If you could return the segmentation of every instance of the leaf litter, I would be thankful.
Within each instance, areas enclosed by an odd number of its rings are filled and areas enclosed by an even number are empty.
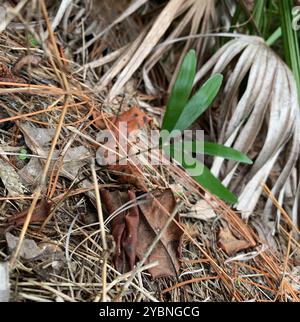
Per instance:
[[[182,42],[188,46],[178,53],[174,50],[170,56],[165,55],[173,46],[174,38],[180,37],[187,27],[190,35],[197,34],[199,26],[202,33],[211,30],[211,22],[216,22],[215,10],[221,9],[208,0],[201,7],[197,0],[183,2],[166,22],[164,31],[151,40],[152,50],[140,48],[139,65],[147,94],[142,85],[130,92],[121,89],[128,78],[134,78],[132,83],[141,84],[133,74],[135,68],[120,73],[130,61],[129,68],[133,66],[133,54],[148,35],[154,33],[149,28],[149,19],[145,24],[134,15],[137,8],[143,1],[134,2],[135,7],[119,20],[115,16],[108,23],[108,32],[86,51],[75,54],[76,50],[82,46],[83,31],[76,26],[85,24],[84,34],[93,40],[95,23],[84,6],[81,14],[87,19],[83,21],[75,6],[60,11],[55,21],[62,21],[55,27],[61,38],[57,42],[67,44],[66,49],[59,45],[68,64],[51,65],[48,50],[53,58],[56,54],[46,40],[45,48],[34,48],[34,55],[43,56],[40,66],[20,73],[29,86],[24,88],[10,70],[28,50],[27,45],[22,46],[27,26],[19,22],[5,22],[6,32],[0,35],[0,63],[6,67],[6,76],[14,76],[5,80],[1,74],[1,105],[10,118],[16,116],[22,121],[4,122],[5,130],[1,133],[8,146],[15,146],[15,142],[24,137],[27,147],[34,128],[49,129],[53,132],[45,136],[45,142],[38,144],[32,140],[30,149],[37,157],[29,157],[29,162],[38,161],[30,174],[36,185],[26,186],[29,191],[11,198],[1,185],[1,192],[5,202],[1,204],[0,229],[12,213],[18,213],[24,203],[29,206],[30,202],[21,199],[32,198],[28,193],[34,192],[52,141],[64,100],[64,93],[58,75],[66,74],[70,87],[69,95],[72,101],[79,105],[68,107],[62,130],[50,168],[59,176],[54,180],[50,173],[47,182],[55,187],[52,192],[44,192],[59,203],[52,219],[41,231],[32,225],[27,232],[26,239],[33,239],[39,247],[41,242],[54,241],[69,254],[67,264],[63,261],[59,272],[51,270],[41,282],[40,270],[21,259],[16,270],[11,270],[9,278],[13,288],[19,291],[11,294],[11,300],[24,301],[54,301],[58,299],[66,301],[96,301],[103,290],[102,285],[108,282],[107,295],[108,300],[113,299],[133,272],[122,274],[113,267],[113,258],[108,257],[106,281],[102,280],[104,254],[97,229],[98,221],[86,223],[80,219],[95,215],[88,163],[73,156],[80,166],[73,172],[69,169],[63,173],[62,166],[54,165],[66,157],[66,150],[82,146],[94,155],[99,146],[96,137],[101,128],[97,129],[90,117],[97,108],[103,115],[113,115],[108,124],[138,103],[152,115],[160,115],[163,109],[162,94],[176,74],[174,70],[187,50],[195,45],[199,54],[211,43],[202,37],[193,40],[188,38]],[[279,224],[280,231],[272,237],[277,248],[260,247],[266,242],[257,237],[253,219],[260,221],[259,213],[253,212],[246,224],[237,213],[196,185],[177,165],[170,164],[167,168],[151,168],[147,162],[143,162],[140,168],[133,168],[145,175],[131,182],[127,178],[138,173],[131,173],[126,169],[119,169],[119,176],[111,169],[100,167],[96,169],[100,188],[113,192],[124,193],[125,200],[135,200],[139,215],[139,226],[143,220],[153,241],[154,234],[152,227],[158,224],[145,221],[141,209],[142,201],[149,201],[149,207],[174,183],[181,185],[180,193],[176,193],[176,200],[184,201],[188,207],[206,200],[216,216],[208,220],[182,217],[181,224],[183,231],[180,263],[183,273],[176,279],[172,277],[163,277],[152,280],[144,270],[137,272],[122,300],[131,301],[203,301],[208,299],[214,301],[248,301],[297,300],[295,281],[294,261],[297,251],[297,240],[289,237],[290,223],[282,217]],[[218,232],[224,228],[223,221],[227,222],[234,237],[240,241],[249,241],[250,247],[239,251],[234,258],[249,257],[244,261],[226,262],[228,255],[218,247]],[[174,277],[176,263],[172,256],[177,250],[176,242],[166,259],[165,267]],[[6,261],[9,255],[6,241],[1,239],[1,260]],[[150,15],[159,24],[163,16],[160,9],[156,8]],[[129,227],[136,225],[138,216],[132,214],[125,223]],[[116,1],[122,14],[128,6],[126,1]],[[167,248],[161,240],[157,247],[159,257]],[[296,183],[291,184],[291,193],[297,184],[297,171],[293,168],[293,177]],[[152,4],[142,7],[146,15],[153,9]],[[49,14],[55,18],[58,11],[49,6]],[[109,94],[116,97],[111,103],[103,100]],[[257,244],[262,251],[253,255],[252,248]],[[121,28],[131,21],[132,34],[127,32],[128,28]],[[219,173],[222,177],[230,169],[225,166]],[[20,229],[14,228],[10,233],[17,237]],[[36,10],[29,1],[25,10]],[[27,160],[15,171],[23,179],[20,172]],[[28,138],[23,124],[30,125]],[[99,2],[105,7],[112,3],[106,0]],[[97,26],[99,32],[105,29],[100,22]],[[25,12],[20,11],[19,15],[25,21]],[[121,203],[117,211],[121,211],[126,204]],[[283,279],[282,288],[278,294],[278,287]],[[124,176],[124,183],[120,179],[121,170]],[[128,237],[123,244],[128,248]],[[238,67],[232,78],[239,74]],[[248,50],[242,59],[251,54]],[[112,86],[117,76],[117,86]],[[173,244],[171,231],[169,243]],[[288,253],[288,243],[293,251]],[[42,109],[43,113],[31,114]],[[71,129],[78,129],[75,136]],[[30,30],[36,31],[34,23]],[[88,118],[92,122],[86,127]],[[139,180],[145,187],[138,186]],[[128,191],[136,196],[129,197]],[[78,0],[78,7],[84,2]],[[113,21],[119,21],[117,28]],[[233,174],[232,178],[243,176]],[[171,31],[166,36],[160,34]],[[215,65],[217,70],[221,62]],[[166,59],[161,60],[163,53]]]
[[[132,188],[127,191],[102,191],[103,199],[110,215],[114,214],[115,212],[128,202],[132,203],[127,211],[116,215],[112,220],[112,234],[116,243],[115,264],[119,271],[125,272],[133,268],[136,262],[136,257],[142,259],[147,250],[151,245],[155,237],[163,227],[167,220],[170,213],[174,210],[176,203],[175,199],[171,190],[166,190],[156,197],[145,197],[145,200],[141,199],[141,203],[136,202],[136,191]],[[178,259],[180,252],[182,231],[177,227],[175,223],[171,223],[162,237],[160,242],[155,248],[147,260],[151,262],[159,261],[159,265],[148,270],[153,278],[164,276],[177,276],[179,269],[179,263]],[[119,127],[122,122],[126,123],[128,140],[125,149],[130,145],[134,145],[139,132],[143,130],[150,121],[149,117],[142,111],[135,106],[111,120],[108,127],[114,135],[111,139],[98,149],[97,154],[98,160],[102,161],[105,151],[105,147],[112,149],[118,144],[119,137],[125,133],[119,133]],[[136,170],[136,165],[129,164],[123,165],[115,164],[117,165],[108,165],[108,170],[117,171],[124,174],[118,175],[119,181],[128,183],[141,192],[147,191],[146,184],[140,170]],[[179,224],[179,215],[175,218]],[[135,136],[130,135],[136,131]],[[116,162],[120,160],[118,155]]]

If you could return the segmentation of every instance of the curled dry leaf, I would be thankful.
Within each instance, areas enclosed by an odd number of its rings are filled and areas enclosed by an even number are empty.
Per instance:
[[[103,190],[102,195],[103,201],[109,213],[112,214],[118,211],[126,202],[131,201],[131,205],[128,210],[118,213],[112,220],[112,234],[116,244],[116,248],[114,260],[116,268],[121,272],[125,272],[133,268],[137,257],[141,260],[152,243],[156,236],[164,226],[170,213],[172,213],[176,205],[176,201],[170,189],[154,197],[150,195],[137,206],[135,202],[135,196],[132,191],[124,192],[117,191],[111,192]],[[173,222],[172,222],[149,257],[148,262],[159,260],[159,265],[148,270],[154,279],[161,276],[176,276],[179,269],[179,260],[180,254],[182,230]],[[179,223],[179,217],[177,213],[176,219]]]
[[[133,268],[137,257],[142,258],[145,253],[152,243],[155,237],[163,227],[168,218],[168,213],[172,212],[176,204],[174,197],[171,190],[167,190],[156,198],[149,196],[140,204],[138,208],[135,202],[135,195],[130,189],[127,193],[116,191],[112,192],[102,191],[103,200],[110,214],[114,213],[127,202],[131,200],[131,205],[129,209],[120,213],[112,219],[112,234],[116,242],[115,263],[118,270],[123,272]],[[112,118],[106,120],[107,127],[112,135],[108,138],[99,133],[97,141],[104,145],[97,150],[97,162],[102,165],[104,158],[109,169],[117,175],[120,182],[128,183],[134,185],[138,190],[147,191],[147,187],[141,170],[137,168],[136,163],[128,163],[124,165],[111,163],[118,163],[120,156],[109,155],[108,149],[119,152],[123,158],[127,156],[133,145],[138,145],[138,139],[145,128],[151,121],[147,115],[137,107],[134,107],[129,110],[116,117]],[[178,258],[181,239],[181,230],[175,223],[171,223],[166,232],[162,237],[160,241],[153,251],[148,260],[153,261],[159,260],[160,265],[149,270],[153,277],[176,275],[179,268],[179,263]],[[122,130],[122,124],[127,126],[126,131]],[[125,142],[124,146],[120,146],[121,142]],[[125,156],[121,154],[122,151],[126,153]],[[98,123],[103,129],[103,124]],[[121,135],[126,137],[121,140]],[[179,220],[178,214],[176,219]]]
[[[139,205],[141,212],[140,223],[138,231],[138,235],[137,256],[141,259],[152,244],[155,237],[165,225],[169,216],[174,210],[176,205],[176,201],[171,190],[168,189],[156,197],[149,195],[146,198],[146,202]],[[149,256],[147,262],[159,261],[159,265],[149,269],[149,271],[154,279],[163,276],[177,276],[180,266],[179,259],[181,255],[182,231],[179,226],[180,218],[177,213],[174,219],[175,219],[178,224],[172,221],[162,236],[160,241]]]
[[[61,270],[63,266],[65,261],[65,257],[63,251],[55,244],[47,242],[42,242],[38,244],[32,239],[28,239],[24,238],[20,252],[20,257],[28,262],[29,264],[41,277],[46,278],[52,272],[57,273]],[[17,237],[8,232],[5,235],[7,243],[8,248],[11,253],[15,250],[17,246],[19,241],[19,237]]]
[[[15,64],[13,68],[13,73],[17,75],[18,75],[25,66],[38,66],[41,61],[41,57],[39,57],[35,55],[30,54],[20,58]]]
[[[216,217],[217,216],[212,206],[212,204],[210,204],[204,199],[197,201],[195,205],[194,205],[190,208],[190,212],[182,214],[180,215],[183,217],[193,218],[207,221]]]
[[[37,128],[32,126],[27,123],[20,123],[19,126],[24,136],[26,144],[35,154],[45,158],[48,156],[49,148],[50,143],[56,130],[49,128]],[[80,168],[85,165],[86,161],[90,156],[89,150],[83,146],[68,148],[64,156],[62,167],[60,170],[60,175],[72,180],[74,180],[78,173]],[[18,172],[20,175],[27,184],[35,182],[41,175],[43,168],[43,161],[40,159],[31,158],[28,164]],[[59,151],[55,150],[53,154],[53,158],[56,159],[60,157]],[[54,166],[54,162],[52,162],[52,166]],[[59,162],[55,165],[58,166]]]
[[[20,257],[26,260],[31,260],[41,255],[42,254],[42,250],[38,247],[35,241],[31,239],[24,239],[20,251]],[[8,232],[7,232],[5,236],[6,238],[8,248],[11,253],[16,249],[19,239],[19,238],[15,236]]]
[[[139,221],[139,214],[136,203],[133,204],[131,208],[120,213],[112,219],[112,226],[111,231],[116,244],[114,259],[115,265],[118,271],[125,272],[132,269],[135,263],[136,259],[137,232]],[[131,199],[134,202],[135,198],[132,192],[124,192],[116,191],[110,192],[106,190],[102,190],[101,194],[109,214],[112,214],[116,211]]]
[[[96,140],[105,146],[98,148],[96,155],[97,162],[101,165],[105,164],[108,165],[108,169],[114,172],[122,183],[128,183],[143,191],[148,191],[142,174],[142,170],[135,164],[128,162],[124,165],[120,164],[119,160],[128,156],[128,151],[136,144],[138,140],[137,138],[151,121],[151,119],[141,110],[137,107],[133,107],[116,117],[113,117],[106,120],[107,128],[110,132],[109,138],[106,133],[100,132]],[[93,117],[98,117],[95,113]],[[123,128],[125,124],[126,129]],[[101,122],[101,128],[103,125]]]
[[[31,218],[30,223],[37,223],[44,222],[47,217],[49,216],[51,207],[51,203],[44,199],[42,199],[36,206],[36,207],[33,212]],[[17,227],[24,224],[29,208],[22,210],[19,214],[18,214],[9,219],[9,225],[15,227]]]
[[[237,239],[233,234],[228,226],[224,227],[226,228],[221,228],[219,234],[219,238],[218,243],[220,248],[224,250],[227,255],[232,256],[236,254],[238,252],[242,250],[248,249],[251,245],[248,241],[244,240]]]

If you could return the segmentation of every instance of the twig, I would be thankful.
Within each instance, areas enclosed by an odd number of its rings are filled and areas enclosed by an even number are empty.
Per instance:
[[[103,260],[102,281],[102,300],[103,302],[107,302],[107,288],[106,284],[107,276],[107,252],[108,248],[107,245],[105,229],[101,201],[100,192],[99,194],[99,189],[95,167],[95,163],[94,159],[91,159],[91,169],[95,190],[95,194],[97,209],[100,228],[102,241],[103,251],[104,256]],[[95,297],[95,302],[98,302],[100,300],[99,296]]]

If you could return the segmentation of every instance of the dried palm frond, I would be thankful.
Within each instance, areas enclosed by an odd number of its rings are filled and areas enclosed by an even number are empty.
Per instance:
[[[194,36],[200,34],[209,32],[216,29],[216,23],[217,19],[216,10],[216,4],[220,7],[224,6],[226,1],[219,2],[214,0],[171,0],[162,5],[162,10],[149,1],[145,0],[137,0],[132,2],[121,14],[105,26],[105,25],[88,41],[82,46],[74,52],[77,54],[82,53],[87,50],[98,41],[104,40],[107,44],[110,51],[109,58],[108,62],[102,56],[93,56],[89,55],[91,60],[86,62],[84,66],[85,70],[102,66],[106,64],[104,72],[100,73],[96,88],[99,91],[111,84],[112,80],[117,77],[116,81],[110,91],[109,99],[111,99],[121,92],[123,87],[126,83],[140,67],[143,67],[143,76],[147,92],[152,95],[160,86],[153,81],[149,75],[154,66],[161,60],[163,55],[174,46],[170,41],[175,41],[180,37],[185,36],[184,42],[181,46],[179,57],[173,57],[173,61],[171,70],[173,76],[167,77],[171,87],[183,57],[191,46],[195,48],[201,58],[207,45],[212,39]],[[132,24],[136,25],[131,30],[131,34],[126,37],[121,36],[126,34],[126,26],[124,29],[124,23],[134,15],[139,10],[142,14],[138,14],[138,21],[132,19]],[[120,46],[116,48],[115,41],[121,37]],[[114,31],[119,24],[120,30],[118,33]],[[109,31],[109,39],[105,39]],[[132,31],[138,29],[138,34]],[[109,2],[103,1],[102,5]],[[111,37],[113,33],[117,37]],[[114,46],[110,46],[110,43],[114,43]],[[99,6],[96,1],[95,5]],[[161,46],[157,46],[160,42]]]
[[[223,159],[215,158],[212,168],[213,173],[222,177],[223,183],[235,191],[240,196],[236,207],[243,212],[244,218],[248,218],[255,208],[262,193],[262,186],[268,179],[272,179],[272,193],[280,199],[282,204],[286,190],[295,198],[297,186],[290,181],[296,176],[296,182],[299,181],[299,174],[294,167],[299,156],[300,144],[300,123],[299,104],[295,80],[290,70],[285,64],[265,43],[260,37],[243,36],[230,41],[217,51],[213,57],[201,68],[196,77],[197,81],[209,73],[223,73],[225,77],[225,86],[220,96],[222,96],[222,102],[219,107],[220,114],[217,129],[219,142],[249,154],[254,158],[254,164],[248,168],[243,168],[231,162],[225,164]],[[271,199],[265,203],[264,214],[271,215],[272,206]],[[297,224],[296,211],[293,211],[293,221]],[[280,170],[278,174],[274,173],[276,168]],[[235,175],[239,172],[239,176]]]
[[[109,97],[111,98],[115,97],[137,69],[144,63],[143,76],[148,93],[155,94],[155,87],[152,83],[148,75],[149,71],[153,68],[167,50],[170,49],[170,45],[155,47],[164,36],[167,35],[166,41],[178,38],[187,30],[189,35],[196,35],[199,31],[203,33],[207,32],[212,25],[212,22],[216,21],[215,8],[215,0],[205,0],[201,1],[193,0],[186,1],[178,0],[170,0],[153,23],[151,23],[151,28],[143,38],[133,56],[129,55],[130,59],[123,70],[119,69],[120,75],[112,88]],[[190,47],[193,40],[188,38],[178,60],[175,70],[179,68],[183,58]],[[207,39],[199,38],[194,45],[200,57],[204,49],[208,41]],[[169,34],[168,32],[173,22],[179,19],[177,24]],[[173,84],[174,79],[171,79],[170,85]],[[174,78],[177,72],[174,72]]]
[[[199,66],[203,61],[206,47],[216,41],[211,37],[203,37],[204,34],[220,30],[226,30],[229,26],[229,20],[225,18],[230,16],[234,13],[230,10],[234,7],[232,0],[221,1],[211,0],[169,0],[158,5],[149,0],[134,0],[128,4],[127,0],[118,1],[98,0],[84,2],[79,0],[67,7],[69,0],[64,0],[52,15],[52,24],[54,28],[61,28],[68,44],[67,54],[82,65],[77,72],[83,70],[84,80],[88,70],[92,71],[93,78],[97,83],[92,85],[99,92],[113,83],[112,81],[116,78],[108,96],[110,100],[120,93],[125,85],[139,68],[143,68],[143,78],[147,94],[157,94],[160,89],[165,89],[165,84],[169,83],[169,89],[172,87],[179,67],[184,56],[191,47],[195,48],[199,58]],[[177,55],[171,54],[167,63],[161,64],[163,55],[175,47],[179,49]],[[163,86],[155,80],[156,77],[165,79]],[[159,66],[163,70],[155,74],[154,67]],[[77,12],[78,7],[82,7],[81,11]],[[84,13],[86,18],[82,19]]]

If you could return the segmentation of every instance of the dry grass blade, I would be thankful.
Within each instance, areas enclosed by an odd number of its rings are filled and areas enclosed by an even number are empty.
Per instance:
[[[23,241],[29,225],[33,212],[37,204],[39,197],[41,196],[42,190],[46,182],[47,175],[50,165],[53,153],[59,137],[67,110],[68,102],[69,97],[67,95],[64,102],[64,107],[60,116],[59,122],[57,126],[55,135],[52,142],[43,172],[41,177],[40,184],[35,191],[33,200],[27,214],[22,230],[20,234],[19,240],[14,253],[10,260],[11,267],[14,267],[18,258],[22,245]],[[48,25],[48,30],[52,39],[52,44],[56,49],[58,51],[51,28],[49,23],[47,11],[44,1],[42,1],[42,10]],[[65,74],[62,74],[62,78],[63,82],[62,86],[68,91],[69,85]]]
[[[77,53],[81,52],[83,49],[86,49],[93,44],[111,29],[116,25],[123,21],[124,20],[129,16],[131,15],[149,0],[136,0],[114,21],[108,26],[98,34],[95,37],[85,44],[84,48],[83,47],[77,50],[76,54]]]
[[[293,78],[287,67],[259,38],[229,33],[213,33],[229,23],[227,15],[235,1],[195,0],[148,1],[144,0],[106,0],[46,1],[49,18],[42,1],[9,1],[18,5],[11,12],[14,17],[7,27],[5,20],[6,31],[0,34],[0,117],[1,169],[14,170],[21,180],[22,188],[16,194],[8,190],[7,175],[0,181],[0,297],[13,301],[70,302],[110,301],[121,295],[125,302],[172,301],[299,301],[299,229],[296,225],[298,216],[300,192],[299,174],[294,162],[299,146],[299,114]],[[255,160],[253,169],[215,159],[213,169],[240,197],[247,210],[254,207],[258,199],[262,201],[247,222],[235,211],[200,186],[177,164],[166,160],[156,167],[146,155],[147,132],[160,126],[156,116],[163,113],[165,96],[186,50],[192,46],[200,57],[200,65],[217,46],[216,37],[234,38],[219,49],[200,70],[198,79],[207,79],[207,73],[221,71],[225,78],[220,107],[208,109],[210,123],[202,119],[213,138],[244,150]],[[115,129],[115,119],[135,107],[152,118],[147,126],[133,120],[132,125],[141,125],[142,133],[139,142],[128,139],[125,133],[120,133],[130,149],[119,149],[118,155],[136,166],[145,185],[145,193],[163,193],[171,188],[182,219],[172,221],[182,231],[181,264],[177,276],[151,278],[151,270],[162,264],[150,256],[152,239],[139,258],[152,262],[122,275],[113,265],[114,241],[108,230],[113,220],[137,204],[143,208],[146,194],[137,190],[137,197],[123,203],[108,217],[105,201],[98,195],[99,189],[125,192],[133,186],[120,179],[121,171],[114,171],[100,164],[91,166],[86,162],[97,155],[97,149],[109,146],[98,142],[101,121]],[[260,215],[264,206],[267,212],[275,205],[277,213],[277,233],[267,228]],[[231,253],[224,240],[220,245],[220,232],[227,226],[232,234],[229,242],[240,243]],[[21,59],[29,55],[41,57],[41,62],[33,68],[22,68]],[[23,251],[30,244],[42,247],[43,252],[28,256]],[[110,103],[106,96],[117,78],[114,93],[125,90]],[[270,201],[265,205],[261,195],[261,180],[274,190],[263,189]],[[47,200],[51,206],[45,210],[35,207],[38,199]],[[22,244],[20,256],[10,257],[17,243]],[[156,242],[168,235],[159,228]],[[17,268],[9,271],[9,257]],[[172,9],[166,19],[162,21],[167,8]],[[140,47],[152,35],[147,48]],[[158,149],[153,156],[157,161],[161,154]],[[13,79],[14,72],[19,72],[20,79]],[[132,64],[136,53],[141,56]],[[287,213],[293,207],[293,218]],[[149,218],[156,217],[150,209]],[[294,205],[288,202],[296,197]],[[8,226],[11,234],[5,234]]]
[[[9,24],[19,13],[26,4],[29,1],[27,0],[22,0],[24,1],[20,1],[15,8],[10,8],[12,7],[5,8],[5,13],[3,21],[1,21],[0,28],[0,33],[4,31]],[[3,7],[2,8],[3,10]]]
[[[68,7],[72,4],[72,0],[62,0],[61,3],[56,15],[52,22],[51,27],[52,27],[52,31],[56,31],[55,30],[61,21]]]
[[[155,46],[165,34],[175,19],[181,16],[181,20],[167,38],[167,42],[177,38],[181,35],[187,27],[189,31],[189,35],[194,35],[198,33],[199,29],[205,34],[216,20],[215,13],[215,7],[216,5],[214,0],[206,0],[200,2],[196,0],[185,1],[177,0],[170,0],[151,26],[151,28],[135,53],[120,74],[116,82],[110,92],[109,96],[110,100],[120,93],[121,89],[145,60],[143,71],[143,76],[148,93],[154,94],[156,90],[152,83],[149,76],[149,72],[162,57],[165,52],[170,48],[170,44],[155,48]],[[176,63],[176,67],[170,82],[170,87],[175,80],[176,72],[179,68],[184,56],[190,47],[193,40],[188,38],[179,58]],[[209,42],[210,38],[199,38],[195,43],[196,50],[200,57],[202,57],[204,50]],[[152,51],[154,51],[152,55],[148,57]]]
[[[172,22],[178,10],[183,3],[183,0],[171,0],[163,10],[152,26],[151,29],[143,41],[140,46],[124,69],[119,76],[116,82],[112,88],[110,92],[109,97],[111,99],[117,95],[121,90],[121,89],[139,67],[144,60],[149,54],[165,32],[168,28]]]

